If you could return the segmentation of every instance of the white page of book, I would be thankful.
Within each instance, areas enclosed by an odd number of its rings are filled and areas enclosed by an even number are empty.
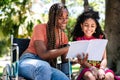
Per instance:
[[[105,52],[105,48],[107,44],[107,41],[109,40],[103,39],[93,39],[95,40],[90,40],[86,53],[88,53],[89,57],[88,55],[88,60],[90,60],[101,61],[101,60],[103,56],[104,50]]]
[[[92,60],[99,61],[102,59],[103,53],[107,44],[108,40],[106,39],[95,39],[93,40],[85,40],[70,42],[70,45],[67,56],[65,57],[68,58],[75,58],[78,54],[87,53],[88,53],[88,60]]]
[[[89,41],[83,41],[85,40],[81,41],[78,41],[70,42],[70,46],[68,51],[67,58],[75,58],[77,55],[82,53],[86,51],[87,49],[87,47],[89,43]]]

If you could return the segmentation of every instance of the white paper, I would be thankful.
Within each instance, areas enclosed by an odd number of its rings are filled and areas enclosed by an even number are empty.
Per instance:
[[[88,53],[88,60],[90,60],[101,61],[103,54],[105,50],[105,48],[107,44],[108,40],[106,39],[93,39],[91,40],[84,40],[78,41],[70,42],[70,45],[67,56],[65,57],[68,58],[75,58],[78,54],[87,53]]]

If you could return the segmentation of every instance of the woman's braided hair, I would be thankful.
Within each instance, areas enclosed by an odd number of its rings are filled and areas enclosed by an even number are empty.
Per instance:
[[[55,30],[57,23],[56,25],[57,19],[57,17],[61,14],[63,9],[66,9],[67,11],[67,8],[64,4],[60,3],[56,3],[54,4],[50,7],[48,20],[47,27],[47,38],[48,42],[47,40],[47,46],[48,50],[54,49],[57,48],[56,45],[56,39]],[[54,59],[50,59],[52,60],[49,60],[49,63],[52,65],[50,66],[56,67],[56,61],[58,60]]]
[[[60,3],[56,3],[54,4],[50,7],[48,20],[47,27],[47,36],[48,42],[47,47],[50,51],[50,49],[55,49],[56,47],[56,41],[55,30],[57,18],[62,12],[63,9],[66,9],[67,11],[67,8],[64,4]]]

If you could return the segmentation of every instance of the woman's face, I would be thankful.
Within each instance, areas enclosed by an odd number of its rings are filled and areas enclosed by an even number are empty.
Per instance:
[[[63,29],[63,31],[66,27],[68,20],[68,11],[65,9],[64,8],[58,17],[57,15],[57,20],[56,24],[57,28]]]
[[[95,19],[90,18],[88,19],[86,19],[83,24],[81,24],[82,31],[84,32],[84,36],[89,37],[91,37],[93,34],[93,32],[94,34],[97,26],[94,20]]]

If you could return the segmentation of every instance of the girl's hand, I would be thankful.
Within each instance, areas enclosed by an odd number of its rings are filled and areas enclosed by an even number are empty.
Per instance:
[[[99,69],[98,72],[98,76],[99,80],[101,80],[105,79],[105,71],[103,69]]]
[[[90,67],[91,65],[87,62],[88,58],[88,54],[85,55],[84,53],[81,55],[77,55],[78,61],[79,64],[84,67]]]
[[[96,67],[92,66],[91,68],[90,66],[90,69],[92,73],[95,77],[97,80],[98,78],[98,71]]]

